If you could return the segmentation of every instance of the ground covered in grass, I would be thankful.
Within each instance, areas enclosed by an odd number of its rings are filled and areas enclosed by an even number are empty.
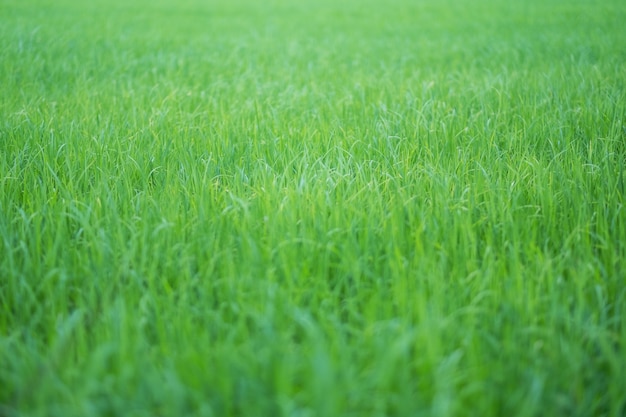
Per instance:
[[[626,6],[622,0],[532,0],[516,3],[500,0],[281,1],[142,1],[0,1],[0,416],[591,416],[622,416],[626,411],[626,214],[623,207],[626,136]]]

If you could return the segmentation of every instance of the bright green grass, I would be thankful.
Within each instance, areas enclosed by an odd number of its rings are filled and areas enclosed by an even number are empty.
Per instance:
[[[503,0],[283,1],[36,1],[0,0],[0,416],[623,416],[626,412],[626,214],[623,203],[626,152],[626,6],[622,0],[532,0],[516,3]]]

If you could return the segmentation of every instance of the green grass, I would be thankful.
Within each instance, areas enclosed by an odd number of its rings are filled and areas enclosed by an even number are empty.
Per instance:
[[[626,215],[623,204],[626,144],[626,7],[621,0],[531,0],[518,4],[503,0],[389,1],[146,1],[0,0],[0,416],[616,416],[626,414]]]

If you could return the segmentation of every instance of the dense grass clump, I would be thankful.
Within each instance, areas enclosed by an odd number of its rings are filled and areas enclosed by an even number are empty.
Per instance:
[[[30,1],[4,0],[0,8],[0,416],[522,416],[623,416],[626,412],[626,216],[623,205],[626,140],[626,7],[621,0],[531,0],[518,4],[502,0],[282,1]]]

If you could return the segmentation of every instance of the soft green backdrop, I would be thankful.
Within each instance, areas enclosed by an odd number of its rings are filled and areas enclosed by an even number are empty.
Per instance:
[[[626,324],[624,170],[626,154],[626,5],[621,1],[500,0],[393,1],[24,1],[0,0],[0,416],[489,416],[622,416],[626,411]]]

